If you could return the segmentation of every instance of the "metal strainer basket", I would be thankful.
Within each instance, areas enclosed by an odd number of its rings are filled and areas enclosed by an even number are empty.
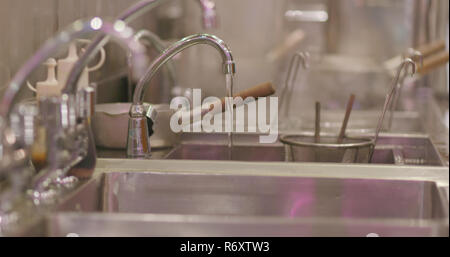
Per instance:
[[[280,138],[280,141],[285,144],[287,161],[300,162],[315,162],[348,163],[369,163],[372,152],[375,146],[375,141],[371,138],[367,138],[345,137],[343,143],[337,144],[338,136],[334,135],[321,135],[319,142],[315,142],[315,137],[307,134],[299,134],[297,135],[285,135]]]

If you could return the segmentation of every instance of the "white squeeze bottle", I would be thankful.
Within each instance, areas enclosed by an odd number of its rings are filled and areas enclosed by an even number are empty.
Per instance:
[[[69,49],[68,56],[64,59],[62,59],[58,60],[58,75],[59,87],[62,88],[64,87],[67,81],[71,71],[74,65],[79,59],[77,52],[77,50],[76,43],[71,43],[69,47]],[[85,68],[82,73],[78,83],[78,89],[80,89],[85,88],[89,86],[89,73],[87,68]]]
[[[41,97],[60,96],[61,92],[61,87],[60,87],[58,82],[56,79],[55,68],[57,64],[56,65],[56,60],[52,58],[50,58],[44,63],[43,63],[48,69],[47,75],[47,79],[48,80],[39,82],[36,84],[36,88],[37,98],[40,99]]]
[[[38,101],[44,97],[57,97],[61,95],[61,87],[56,79],[55,68],[57,64],[55,59],[51,58],[42,64],[47,66],[47,80],[36,83],[36,88],[34,88],[28,83],[29,88],[36,92],[36,96]],[[37,129],[36,139],[34,143],[31,148],[31,154],[34,166],[37,172],[41,170],[46,164],[47,154],[46,140],[47,136],[46,128],[43,126],[39,126]]]

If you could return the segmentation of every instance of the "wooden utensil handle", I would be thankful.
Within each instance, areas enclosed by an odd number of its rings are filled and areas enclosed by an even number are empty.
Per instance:
[[[315,109],[315,143],[320,143],[320,139],[321,127],[320,128],[321,122],[321,104],[320,102],[316,102]]]
[[[424,58],[439,52],[446,49],[446,42],[443,40],[439,40],[426,45],[419,46],[416,50],[420,52]]]
[[[352,111],[356,96],[353,94],[352,94],[347,104],[346,111],[343,123],[341,128],[340,133],[338,137],[338,144],[341,144],[343,141],[345,137],[346,131],[348,124],[350,116],[350,115]]]
[[[447,51],[443,51],[443,52],[433,55],[425,59],[424,60],[423,66],[418,68],[418,73],[422,75],[425,75],[429,73],[433,70],[441,66],[446,64],[449,60],[449,52]]]
[[[245,90],[238,93],[233,96],[234,98],[241,97],[244,101],[248,99],[247,98],[251,97],[255,98],[255,100],[259,98],[260,97],[265,97],[273,95],[275,92],[275,90],[272,83],[271,82],[267,82],[262,84],[261,84]],[[221,98],[222,104],[222,110],[226,111],[225,110],[225,98]],[[210,110],[212,109],[211,107]]]
[[[261,84],[240,92],[233,97],[241,97],[245,102],[249,97],[253,97],[255,100],[261,97],[266,97],[274,94],[276,91],[272,83],[270,82],[265,83]],[[203,106],[197,107],[190,111],[183,112],[181,117],[178,119],[180,123],[183,116],[187,115],[191,121],[193,117],[197,115],[201,115],[201,117],[208,113],[214,115],[218,113],[217,109],[214,109],[214,105],[218,104],[222,104],[222,112],[226,112],[225,103],[225,98],[222,98],[220,102],[209,103],[208,106]]]

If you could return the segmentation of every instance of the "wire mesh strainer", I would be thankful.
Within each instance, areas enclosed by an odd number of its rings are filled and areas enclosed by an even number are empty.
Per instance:
[[[337,144],[338,136],[332,135],[321,135],[320,141],[316,143],[314,135],[301,134],[297,135],[284,135],[279,140],[285,144],[287,156],[287,161],[300,162],[323,162],[346,163],[368,163],[370,160],[370,155],[374,148],[375,144],[374,140],[371,138],[361,138],[345,137],[341,144]]]

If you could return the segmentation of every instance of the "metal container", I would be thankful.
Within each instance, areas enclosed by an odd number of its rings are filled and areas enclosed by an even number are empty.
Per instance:
[[[288,161],[299,162],[321,162],[344,163],[369,163],[371,154],[374,149],[375,144],[373,138],[367,138],[345,137],[343,143],[339,144],[337,143],[338,137],[334,135],[321,135],[319,142],[315,142],[315,137],[307,134],[301,134],[297,135],[285,135],[280,138],[280,141],[284,143],[286,147],[286,154]]]

